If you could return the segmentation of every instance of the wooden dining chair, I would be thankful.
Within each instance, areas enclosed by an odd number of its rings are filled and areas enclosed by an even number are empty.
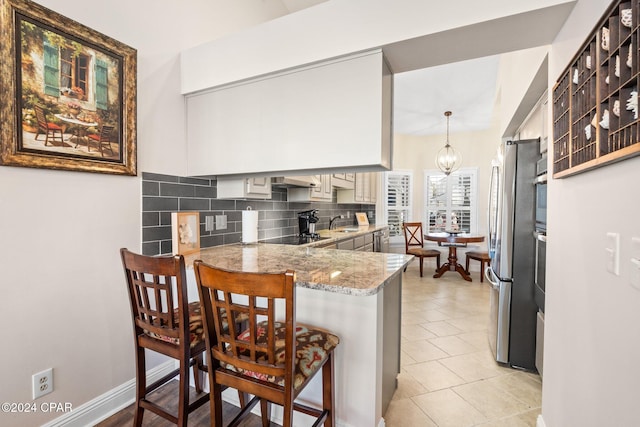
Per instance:
[[[104,151],[108,150],[112,156],[114,152],[111,146],[111,140],[114,130],[114,126],[102,125],[98,134],[88,134],[89,141],[87,145],[87,150],[90,151],[90,140],[96,143],[101,154],[104,158]]]
[[[316,417],[315,426],[335,427],[335,410],[333,381],[334,369],[333,351],[339,343],[339,337],[321,329],[296,323],[295,304],[295,273],[289,270],[282,273],[249,273],[229,271],[208,265],[198,260],[193,263],[205,321],[204,326],[211,398],[211,425],[222,426],[222,405],[221,394],[222,386],[229,386],[253,395],[260,400],[263,426],[269,426],[270,402],[284,407],[283,427],[292,427],[294,410]],[[296,398],[316,373],[322,370],[322,409],[315,408],[294,402]],[[228,312],[235,316],[242,314],[249,316],[248,327],[244,330],[237,330],[234,324],[226,325],[225,317]],[[284,318],[277,321],[275,308],[281,300],[284,304]],[[249,411],[244,410],[227,425],[236,425]]]
[[[406,254],[414,255],[419,258],[420,272],[420,277],[423,277],[423,262],[424,258],[435,257],[437,266],[436,270],[440,268],[440,251],[436,249],[428,249],[424,248],[424,238],[422,224],[421,222],[403,222],[402,228],[403,227],[405,242],[405,250]]]
[[[465,270],[468,276],[470,274],[469,272],[470,260],[475,260],[480,261],[481,265],[480,272],[480,281],[483,282],[485,268],[485,264],[490,265],[491,259],[488,252],[476,251],[466,251],[466,257]]]
[[[44,134],[45,136],[45,146],[47,146],[50,140],[53,142],[57,139],[61,144],[63,141],[63,129],[58,125],[47,120],[47,115],[43,107],[38,105],[34,105],[34,110],[36,115],[36,119],[38,124],[38,129],[36,135],[34,139],[37,140],[39,135]]]
[[[193,403],[189,403],[189,367],[193,366],[196,393],[202,393],[200,371],[205,369],[202,356],[205,349],[204,331],[199,302],[188,303],[184,259],[182,255],[176,256],[153,257],[136,254],[124,248],[120,251],[129,292],[133,322],[135,345],[136,371],[136,401],[134,425],[141,427],[144,413],[146,409],[180,426],[187,426],[187,415],[210,400],[208,393],[197,398]],[[178,368],[152,384],[147,385],[146,372],[145,349],[149,349],[173,358],[179,361]],[[178,414],[176,416],[149,399],[149,394],[172,379],[180,375]],[[177,298],[177,306],[174,301],[174,294]]]

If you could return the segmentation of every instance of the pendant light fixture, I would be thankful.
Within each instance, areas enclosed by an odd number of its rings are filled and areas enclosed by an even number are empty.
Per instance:
[[[452,114],[451,111],[447,111],[443,114],[446,116],[447,123],[446,142],[445,146],[441,149],[439,151],[436,158],[436,166],[447,176],[458,169],[462,162],[462,155],[449,144],[449,118]]]

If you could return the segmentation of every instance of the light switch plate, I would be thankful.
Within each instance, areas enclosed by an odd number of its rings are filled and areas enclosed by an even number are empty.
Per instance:
[[[640,237],[632,237],[632,248],[630,262],[630,282],[633,287],[640,290]]]
[[[205,219],[205,231],[213,231],[214,229],[214,217],[212,216],[206,216]]]
[[[218,230],[222,230],[227,229],[227,215],[216,215],[216,229]]]
[[[608,232],[606,235],[606,246],[605,250],[606,256],[606,267],[607,271],[615,275],[619,275],[619,234],[617,233]]]

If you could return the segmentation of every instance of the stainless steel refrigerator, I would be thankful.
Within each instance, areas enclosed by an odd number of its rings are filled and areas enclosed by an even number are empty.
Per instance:
[[[535,194],[536,162],[540,158],[539,147],[539,139],[533,140],[509,141],[502,145],[501,154],[493,164],[489,200],[489,213],[488,242],[491,264],[484,273],[491,285],[491,297],[489,339],[495,358],[499,362],[530,370],[535,370],[536,320],[537,307],[534,296],[535,243],[531,236],[535,229]]]

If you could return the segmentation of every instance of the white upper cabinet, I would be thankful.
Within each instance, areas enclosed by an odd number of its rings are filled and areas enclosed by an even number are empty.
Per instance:
[[[342,204],[356,203],[371,204],[376,204],[378,187],[377,185],[378,177],[378,173],[372,172],[365,173],[355,173],[355,184],[353,189],[337,189],[337,203]]]
[[[186,95],[188,162],[188,176],[216,175],[267,174],[275,176],[330,172],[330,170],[387,170],[391,168],[392,139],[392,75],[380,50],[376,50],[330,60],[192,94]]]
[[[332,176],[332,185],[337,188],[344,189],[354,189],[355,177],[355,173],[333,173]]]
[[[320,185],[308,188],[287,188],[287,200],[291,202],[297,202],[320,201],[331,202],[333,190],[332,181],[332,176],[329,174],[325,174],[321,175],[315,175],[316,179],[320,182]]]
[[[217,181],[217,199],[245,199],[271,199],[272,193],[271,178],[267,177],[255,177],[251,178],[237,178],[229,179],[219,178]]]

